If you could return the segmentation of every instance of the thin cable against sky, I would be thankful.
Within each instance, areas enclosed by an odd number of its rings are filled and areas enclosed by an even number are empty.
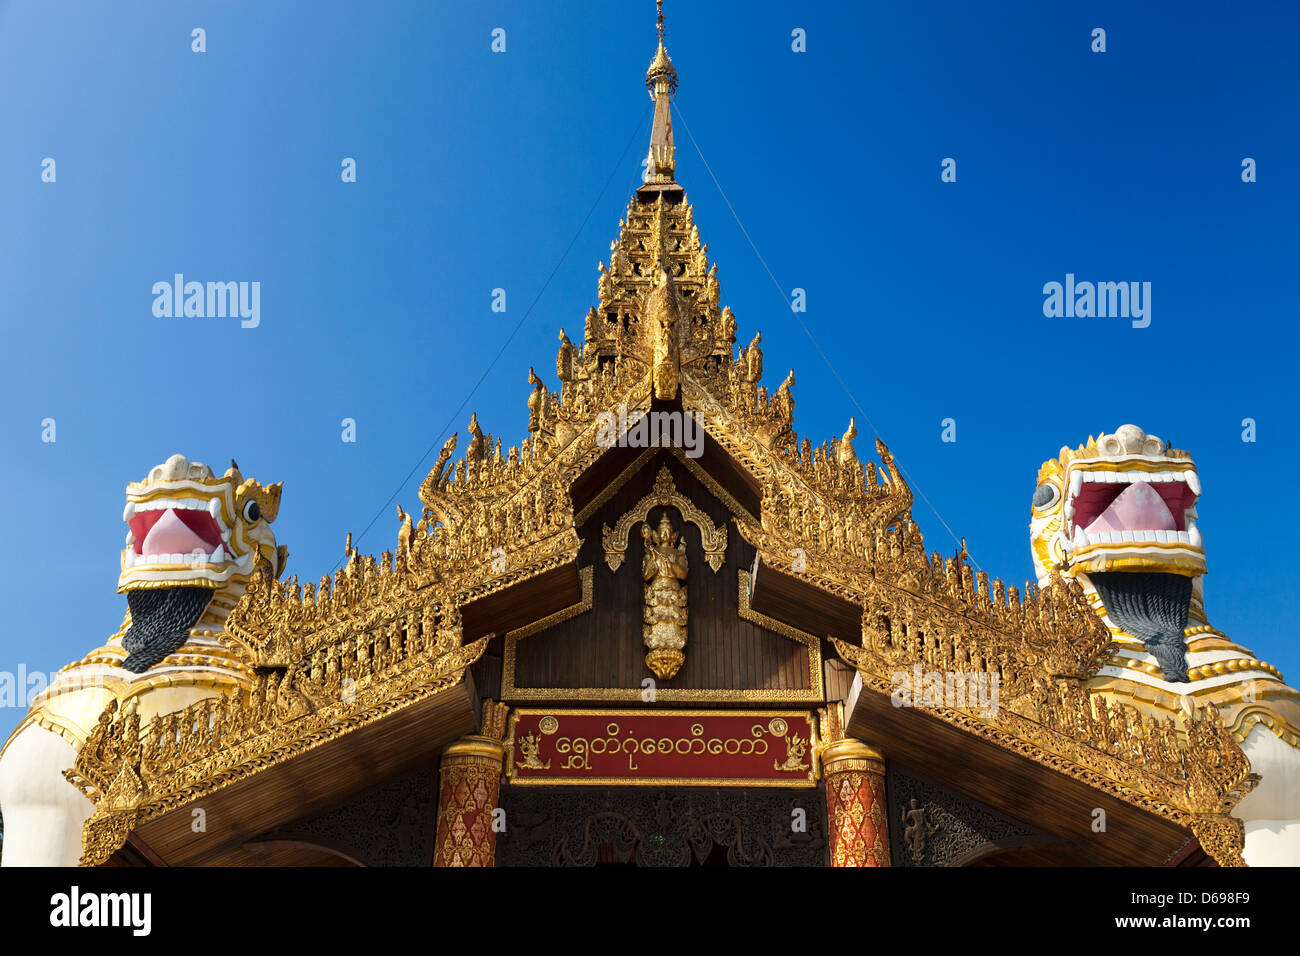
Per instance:
[[[774,275],[726,194],[690,130],[682,110],[677,106],[676,111],[691,142],[724,202],[763,268],[767,273],[788,311],[795,316],[796,320],[858,412],[879,440],[884,441],[880,433],[809,328],[792,308],[783,288]],[[960,548],[965,549],[964,541],[957,536],[895,454],[895,462],[911,486],[919,495]],[[983,570],[976,560],[969,558],[979,571]]]
[[[473,386],[424,452],[354,540],[355,547],[375,525],[430,456],[444,441],[446,436],[524,325],[572,250],[621,167],[629,149],[643,127],[650,108],[646,107],[600,191],[540,289]],[[771,280],[787,309],[790,305],[783,288],[768,265],[713,171],[693,135],[679,104],[676,111],[691,143],[724,202],[761,265]],[[877,438],[884,438],[805,322],[791,309],[796,320],[861,417]],[[966,547],[895,454],[895,462],[906,479],[959,547]],[[334,571],[339,570],[347,556],[336,563]],[[971,558],[977,569],[982,570],[978,562]]]
[[[622,164],[632,144],[643,129],[650,110],[647,106],[620,154],[609,176],[549,275],[532,301],[474,385],[442,428],[433,442],[411,468],[401,482],[353,542],[355,547],[391,505],[428,458],[443,442],[447,434],[493,369],[525,323],[551,283],[584,230]],[[334,565],[334,571],[339,570],[347,556]]]

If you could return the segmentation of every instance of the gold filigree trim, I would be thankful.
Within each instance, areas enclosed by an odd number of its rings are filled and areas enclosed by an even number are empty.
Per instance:
[[[1017,754],[1192,830],[1220,865],[1240,865],[1240,853],[1233,853],[1232,827],[1225,823],[1234,805],[1257,785],[1259,778],[1213,705],[1195,705],[1178,720],[1158,719],[1090,693],[1075,680],[1037,680],[1017,694],[1014,681],[1003,692],[1003,705],[991,716],[938,705],[926,707],[930,715]],[[839,655],[857,669],[863,687],[888,697],[895,687],[887,674],[889,662],[881,657],[882,636],[867,633],[862,648],[831,638]],[[954,668],[954,662],[944,656],[931,656],[926,665],[941,670]],[[1201,833],[1214,835],[1209,845]]]
[[[672,452],[681,464],[716,498],[735,515],[742,516],[756,523],[759,519],[743,506],[724,488],[694,459],[688,456],[683,449],[673,446]]]
[[[821,640],[816,636],[793,627],[784,622],[753,610],[751,606],[751,577],[748,571],[738,570],[738,605],[740,618],[807,646],[807,657],[809,668],[809,687],[811,692],[818,699],[824,699],[823,672],[823,664],[821,650]]]
[[[635,474],[639,472],[655,455],[661,449],[655,448],[647,448],[626,468],[578,513],[574,516],[574,527],[579,528],[602,506],[616,495]]]
[[[504,638],[508,647],[513,651],[513,644],[521,640],[565,622],[591,610],[593,606],[593,567],[589,566],[579,570],[581,585],[581,597],[578,602],[522,627],[506,632]],[[514,655],[508,651],[507,658],[513,670]]]
[[[1276,714],[1264,707],[1258,706],[1245,708],[1238,712],[1230,729],[1237,738],[1243,742],[1256,725],[1262,724],[1282,740],[1294,747],[1300,748],[1300,731]]]
[[[480,657],[493,635],[487,635],[470,644],[457,646],[366,643],[379,638],[358,639],[355,647],[366,652],[363,659],[348,648],[329,663],[317,657],[308,674],[293,670],[261,676],[252,689],[202,701],[155,719],[142,732],[134,704],[120,709],[112,700],[64,777],[98,805],[83,829],[83,865],[104,863],[122,844],[132,828],[365,726],[461,683],[469,666]],[[345,688],[337,663],[350,653],[358,680]],[[318,669],[328,664],[323,677]]]
[[[645,521],[650,511],[656,507],[675,507],[685,520],[696,525],[700,532],[702,545],[707,562],[716,574],[724,562],[727,543],[727,528],[715,526],[707,514],[677,490],[667,466],[660,469],[652,492],[643,497],[626,513],[620,518],[613,529],[606,523],[603,528],[602,540],[606,561],[611,570],[617,571],[624,561],[628,547],[631,528],[638,523]]]

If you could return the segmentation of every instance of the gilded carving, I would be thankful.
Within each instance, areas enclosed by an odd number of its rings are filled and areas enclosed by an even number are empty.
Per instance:
[[[664,267],[661,261],[657,261],[654,282],[649,293],[646,305],[646,313],[652,328],[652,373],[655,397],[661,399],[670,399],[676,397],[680,381],[678,326],[680,311],[676,290],[671,277]]]
[[[483,653],[491,634],[470,644],[444,649],[416,638],[393,646],[383,629],[357,640],[338,643],[299,665],[292,676],[275,671],[259,676],[249,689],[198,703],[155,720],[142,729],[135,711],[118,712],[111,703],[73,768],[64,774],[70,782],[97,803],[95,813],[84,824],[82,865],[102,864],[122,846],[133,827],[389,715],[462,681],[465,670]],[[316,702],[304,713],[303,698]]]
[[[724,563],[727,544],[727,528],[715,526],[709,516],[676,489],[671,474],[665,465],[657,475],[653,491],[639,500],[611,529],[608,524],[603,526],[602,539],[607,565],[616,572],[625,559],[632,527],[645,521],[653,508],[662,506],[676,508],[684,519],[698,527],[707,562],[715,573]]]
[[[542,761],[540,755],[541,738],[534,733],[529,733],[519,739],[518,743],[522,761],[516,765],[528,769],[549,769],[551,764],[549,759]]]
[[[774,768],[779,771],[802,771],[807,770],[809,766],[805,761],[808,745],[808,741],[796,734],[790,734],[784,738],[786,753],[784,761],[774,760]]]
[[[935,670],[999,669],[1010,687],[1022,689],[1023,694],[990,716],[973,705],[968,709],[938,706],[926,708],[932,716],[1142,808],[1209,835],[1212,845],[1202,845],[1221,865],[1242,865],[1235,834],[1241,834],[1240,822],[1226,815],[1257,784],[1258,776],[1250,772],[1248,760],[1212,705],[1175,719],[1157,719],[1141,711],[1089,693],[1081,680],[1052,676],[1042,660],[1017,665],[1011,655],[994,653],[988,644],[961,645],[956,658],[952,643],[927,644],[924,653],[920,653],[921,635],[928,633],[926,621],[914,615],[909,625],[895,624],[890,638],[870,636],[866,627],[862,647],[831,639],[841,657],[856,668],[864,686],[888,697],[893,687],[891,666],[882,650],[909,639],[928,668]]]
[[[1227,814],[1256,783],[1245,756],[1213,707],[1159,721],[1118,703],[1090,698],[1083,685],[1116,650],[1077,582],[1054,575],[1020,589],[974,569],[964,548],[951,557],[929,552],[911,513],[913,494],[887,446],[876,440],[879,463],[859,457],[856,425],[817,446],[794,431],[794,374],[764,386],[761,334],[737,349],[737,319],[722,302],[718,271],[693,219],[693,208],[676,185],[667,102],[677,78],[665,53],[651,67],[657,110],[653,191],[630,200],[578,342],[560,333],[554,390],[530,369],[527,381],[527,438],[508,450],[472,416],[464,457],[453,461],[458,436],[448,439],[420,488],[420,519],[399,510],[394,551],[362,556],[348,543],[345,566],[317,582],[277,579],[284,555],[269,548],[253,561],[247,587],[220,637],[249,684],[141,726],[132,714],[106,710],[67,775],[97,805],[82,838],[85,862],[104,862],[123,844],[132,827],[456,685],[489,638],[465,643],[460,608],[578,560],[578,527],[614,492],[606,488],[574,513],[574,481],[610,451],[598,439],[600,413],[646,413],[655,399],[678,402],[761,496],[758,515],[747,513],[697,461],[681,460],[731,511],[739,533],[763,563],[862,609],[861,632],[833,636],[834,646],[871,692],[890,694],[892,672],[914,666],[999,676],[1002,704],[994,716],[942,707],[934,715],[967,732],[1188,828],[1219,863],[1241,862],[1242,826]],[[705,560],[716,574],[725,559],[729,532],[678,492],[665,468],[649,494],[601,536],[608,567],[623,565],[633,525],[643,524],[647,658],[661,678],[677,672],[686,640],[686,554],[666,512],[656,530],[644,526],[654,507],[673,508],[700,531]],[[740,615],[808,644],[812,670],[806,689],[658,691],[661,700],[822,702],[819,639],[751,612],[743,578]],[[866,814],[871,823],[848,853],[862,860],[878,853],[886,822],[862,768],[845,768],[834,812]],[[506,641],[502,693],[513,698],[638,699],[638,688],[514,688],[514,642],[532,632],[528,625]],[[489,768],[461,774],[483,789],[478,811],[495,804]],[[787,737],[787,762],[820,759]],[[1273,718],[1243,709],[1233,730]],[[560,616],[592,607],[588,568],[581,601]],[[259,490],[261,510],[272,516],[279,496]],[[484,842],[461,845],[466,859],[484,859]],[[843,737],[837,714],[828,711],[829,737]],[[500,721],[495,710],[484,717],[485,736]]]
[[[689,570],[684,539],[677,535],[665,511],[656,530],[652,530],[646,523],[642,525],[644,552],[642,573],[645,582],[643,641],[648,649],[645,663],[660,679],[669,679],[675,675],[684,661],[683,650],[687,640],[688,614],[685,581]]]

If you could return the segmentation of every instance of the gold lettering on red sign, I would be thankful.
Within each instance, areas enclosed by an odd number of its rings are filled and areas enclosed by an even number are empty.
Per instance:
[[[814,714],[761,711],[714,712],[692,711],[541,711],[520,708],[513,712],[507,737],[507,777],[520,784],[640,785],[675,784],[687,786],[743,786],[753,784],[782,787],[816,786],[817,736]]]
[[[559,736],[555,738],[555,753],[566,756],[560,769],[591,770],[590,756],[626,754],[628,762],[628,770],[634,772],[639,769],[635,761],[636,755],[667,754],[692,755],[765,755],[770,747],[764,735],[769,732],[761,724],[754,724],[751,730],[752,737],[704,737],[704,727],[697,723],[691,726],[691,737],[636,738],[630,730],[629,736],[621,737],[621,728],[617,722],[610,722],[605,729],[606,737],[581,737]],[[788,749],[786,765],[778,766],[779,770],[807,770],[807,766],[790,766],[790,757]]]

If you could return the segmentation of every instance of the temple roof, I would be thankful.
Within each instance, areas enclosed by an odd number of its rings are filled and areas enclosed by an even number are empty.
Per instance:
[[[317,583],[280,582],[262,561],[229,622],[230,638],[259,670],[247,697],[223,700],[151,731],[143,740],[158,773],[141,770],[140,820],[179,840],[187,821],[170,810],[261,771],[261,747],[304,757],[380,720],[417,729],[416,707],[435,708],[433,689],[456,684],[495,636],[560,612],[582,599],[580,533],[610,490],[650,463],[641,452],[608,442],[610,420],[623,432],[653,410],[696,414],[705,435],[704,454],[694,462],[667,448],[728,509],[738,534],[757,554],[753,607],[815,634],[857,671],[863,690],[887,701],[890,672],[920,664],[935,670],[996,672],[1002,684],[1002,712],[991,716],[937,708],[926,716],[892,714],[924,735],[923,722],[938,721],[944,741],[967,740],[1003,778],[1043,788],[1062,773],[1084,794],[1101,791],[1153,826],[1155,853],[1192,827],[1211,852],[1231,860],[1235,845],[1224,815],[1250,786],[1249,764],[1213,710],[1189,714],[1179,726],[1089,698],[1081,683],[1095,673],[1111,639],[1072,581],[1007,586],[973,569],[965,553],[929,554],[911,513],[912,493],[884,443],[875,442],[880,464],[858,458],[855,425],[817,446],[794,432],[794,371],[765,383],[760,333],[738,348],[738,320],[722,302],[719,276],[675,172],[670,107],[677,76],[665,49],[660,8],[659,44],[646,79],[655,101],[648,180],[633,196],[597,275],[596,302],[587,311],[581,343],[560,330],[554,381],[530,368],[526,440],[508,450],[472,416],[464,451],[457,461],[458,435],[449,439],[419,491],[424,510],[418,521],[401,511],[396,549],[376,559],[349,549],[347,566]],[[119,753],[103,742],[77,766],[77,785],[97,799],[107,792]],[[140,728],[103,732],[126,748]],[[464,732],[460,713],[446,717],[448,734]],[[186,744],[181,730],[202,727],[198,744]],[[355,697],[340,700],[342,681],[355,681]]]

